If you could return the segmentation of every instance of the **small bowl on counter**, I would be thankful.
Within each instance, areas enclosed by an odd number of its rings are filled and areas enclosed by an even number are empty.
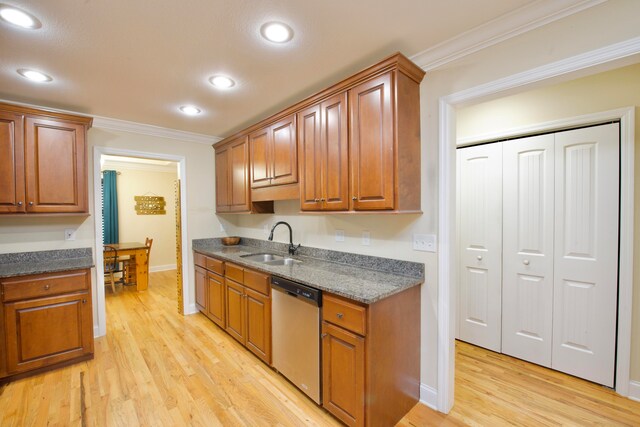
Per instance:
[[[222,244],[226,246],[231,246],[239,244],[240,240],[240,237],[236,236],[233,236],[229,237],[225,237],[221,238]]]

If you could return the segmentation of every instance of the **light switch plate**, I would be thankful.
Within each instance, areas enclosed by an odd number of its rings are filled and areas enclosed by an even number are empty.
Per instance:
[[[362,245],[369,246],[370,244],[370,232],[368,231],[363,231],[362,234]]]
[[[76,230],[72,229],[65,229],[64,232],[64,237],[66,241],[72,241],[76,240]]]
[[[340,242],[344,242],[345,238],[345,235],[344,230],[336,230],[335,235],[335,241]]]
[[[413,249],[419,251],[436,252],[436,236],[432,234],[413,234]]]

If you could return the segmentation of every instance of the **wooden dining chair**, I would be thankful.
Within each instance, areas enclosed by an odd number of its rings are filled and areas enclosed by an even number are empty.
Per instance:
[[[105,245],[103,250],[104,268],[104,276],[109,278],[109,282],[113,293],[116,293],[115,282],[114,274],[122,271],[119,267],[120,263],[118,258],[117,251],[114,247]],[[107,285],[107,281],[105,279],[105,286]]]

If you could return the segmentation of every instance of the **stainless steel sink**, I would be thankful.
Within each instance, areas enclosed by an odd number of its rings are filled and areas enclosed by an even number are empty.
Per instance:
[[[265,264],[272,265],[284,265],[289,266],[297,264],[302,263],[302,261],[291,258],[285,258],[276,260],[273,261],[265,262]]]
[[[254,254],[242,255],[241,257],[249,260],[258,262],[265,263],[276,261],[283,261],[284,257],[280,255],[269,253],[257,253],[259,254]]]
[[[259,253],[257,254],[253,254],[241,255],[242,258],[253,261],[269,265],[284,265],[288,266],[301,263],[302,261],[287,257],[275,254],[269,253]]]

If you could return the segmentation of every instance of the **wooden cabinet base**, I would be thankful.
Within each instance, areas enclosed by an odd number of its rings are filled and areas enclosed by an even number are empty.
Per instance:
[[[82,362],[93,359],[95,354],[91,353],[86,355],[81,356],[74,359],[58,363],[48,366],[4,377],[0,378],[0,385],[4,385],[4,384],[31,376],[36,375]]]

